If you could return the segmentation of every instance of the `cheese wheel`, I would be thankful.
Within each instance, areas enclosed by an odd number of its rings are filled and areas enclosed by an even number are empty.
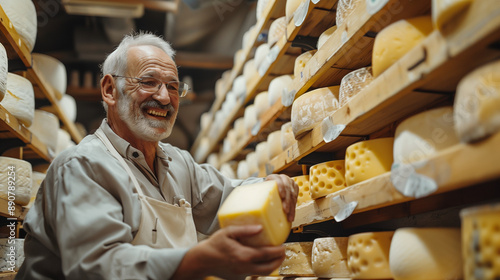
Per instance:
[[[221,77],[219,80],[218,78],[215,84],[215,93],[216,99],[220,99],[224,97],[225,92],[225,84]]]
[[[459,82],[454,102],[454,116],[455,128],[457,135],[462,142],[470,142],[478,140],[500,131],[500,60],[485,65],[473,71],[466,76]]]
[[[347,252],[348,256],[348,265],[353,279],[393,279],[389,264],[389,255],[392,238],[394,234],[393,230],[385,232],[368,232],[356,234],[349,236]]]
[[[292,123],[291,122],[287,122],[281,126],[281,137],[282,149],[285,150],[289,147],[293,145],[296,141],[295,137],[293,133],[292,127]]]
[[[238,163],[237,171],[237,175],[238,179],[246,179],[251,176],[250,175],[248,168],[248,163],[245,161],[247,160],[243,160]]]
[[[201,137],[200,143],[197,149],[194,154],[194,159],[199,163],[201,163],[203,159],[204,155],[206,155],[209,149],[210,143],[210,139],[207,137],[203,137],[202,139]]]
[[[255,150],[257,157],[257,163],[259,167],[262,166],[264,166],[269,160],[269,150],[267,141],[263,141],[263,142],[258,143]]]
[[[391,24],[378,33],[375,39],[374,44],[372,58],[372,68],[374,77],[378,76],[407,53],[409,51],[426,38],[433,30],[431,16],[423,16],[410,19],[403,19]]]
[[[257,47],[254,58],[255,62],[254,61],[256,69],[259,69],[260,66],[263,62],[268,54],[270,50],[269,44],[265,43]]]
[[[312,129],[325,118],[329,116],[339,108],[338,96],[339,92],[339,86],[321,88],[310,91],[298,97],[292,104],[291,117],[292,129],[296,140],[302,134]]]
[[[464,209],[460,212],[461,221],[462,245],[462,252],[464,263],[464,279],[469,280],[495,280],[500,278],[500,228],[499,224],[500,210],[500,203],[491,204],[471,207]]]
[[[73,146],[75,146],[75,144],[76,143],[72,142],[70,134],[65,130],[60,128],[58,129],[57,140],[57,145],[55,153],[56,157],[58,155],[65,150]]]
[[[222,205],[218,212],[218,217],[219,223],[222,228],[233,225],[244,225],[257,224],[263,227],[262,231],[257,235],[239,240],[243,243],[253,246],[275,246],[280,245],[285,242],[290,232],[291,226],[283,209],[281,200],[276,181],[265,181],[260,183],[240,186],[234,189],[229,195]]]
[[[245,62],[244,51],[243,49],[240,49],[235,52],[233,60],[234,60],[234,65],[239,65],[244,63]]]
[[[227,163],[223,163],[220,168],[220,172],[225,176],[231,179],[237,179],[236,175],[233,168],[232,168],[230,164],[226,162]]]
[[[257,26],[253,25],[243,34],[242,41],[242,48],[245,49],[250,48],[254,43],[251,38],[255,38],[256,27]]]
[[[461,250],[461,240],[460,229],[450,228],[399,228],[395,232],[391,242],[389,257],[390,267],[391,272],[395,280],[445,279],[463,279],[463,268]]]
[[[347,186],[350,186],[390,171],[393,161],[393,148],[394,138],[380,138],[378,139],[368,140],[355,143],[349,146],[346,151],[346,157],[345,161],[346,165],[346,173],[345,175]]]
[[[1,102],[6,93],[7,89],[7,84],[8,64],[8,59],[6,51],[4,46],[0,43],[0,100]]]
[[[247,89],[246,88],[246,80],[244,76],[242,75],[239,76],[234,79],[233,84],[232,90],[236,97],[239,98],[246,96]]]
[[[278,18],[271,23],[269,30],[268,36],[268,40],[267,42],[270,47],[272,47],[280,38],[284,36],[286,31],[287,23],[285,16]]]
[[[59,120],[54,114],[41,110],[35,110],[34,115],[34,119],[32,124],[29,129],[40,141],[48,147],[51,153],[55,152],[57,148],[58,135],[58,131],[60,127]]]
[[[257,1],[256,12],[256,19],[259,20],[264,16],[264,12],[269,2],[269,0],[259,0]]]
[[[23,124],[28,127],[32,124],[34,116],[34,104],[35,106],[34,90],[32,85],[30,81],[23,77],[12,73],[8,73],[7,78],[7,92],[0,104]]]
[[[65,94],[67,87],[67,77],[66,68],[62,62],[55,58],[48,55],[37,53],[32,53],[33,64],[33,68],[37,70],[37,75],[41,76],[46,82],[61,94]]]
[[[246,127],[244,122],[244,118],[243,117],[239,117],[241,118],[236,119],[234,123],[234,129],[236,132],[236,136],[238,143],[242,138],[246,137],[247,133]]]
[[[323,238],[318,238],[314,239],[312,251],[312,269],[315,275],[320,278],[331,278],[350,277],[350,272],[347,264],[348,254],[347,256],[348,237],[327,237]]]
[[[303,1],[301,0],[286,0],[285,13],[286,22],[288,23],[293,17],[295,12],[300,5]]]
[[[292,179],[296,182],[299,188],[299,190],[297,200],[297,206],[299,206],[312,200],[311,196],[310,195],[310,182],[309,175],[303,175],[301,176],[297,176],[290,178]]]
[[[58,101],[60,107],[64,113],[67,118],[72,122],[76,122],[77,112],[77,107],[76,102],[73,96],[66,94],[62,96],[61,100]]]
[[[326,42],[329,38],[333,36],[333,35],[337,29],[337,25],[336,25],[329,28],[322,33],[318,39],[317,45],[317,49],[320,49]]]
[[[314,273],[312,269],[311,259],[313,242],[292,242],[284,244],[285,250],[285,258],[281,265],[279,269],[279,274],[283,276],[314,276]]]
[[[10,196],[16,204],[24,206],[30,202],[32,185],[32,167],[30,163],[23,160],[13,158],[0,156],[0,198],[9,201]],[[8,183],[14,181],[15,185]],[[14,195],[9,195],[9,192],[16,194]]]
[[[356,4],[356,1],[360,1],[358,0],[339,0],[337,4],[336,19],[336,25],[339,26],[343,25],[347,20],[347,19],[353,11]]]
[[[294,76],[299,76],[300,78],[302,70],[304,69],[309,60],[313,57],[316,52],[316,50],[311,50],[306,52],[305,52],[300,55],[295,59],[294,70]]]
[[[10,278],[8,273],[14,271],[18,271],[23,263],[25,258],[24,251],[24,239],[20,238],[0,238],[0,271],[8,276],[3,279],[13,279],[15,278]]]
[[[230,129],[227,134],[225,140],[224,138],[223,147],[223,151],[224,153],[228,153],[230,152],[237,147],[237,143],[238,144],[236,131],[234,129]]]
[[[37,33],[37,14],[36,9],[32,0],[0,0],[0,5],[9,19],[13,25],[15,29],[27,47],[30,52],[33,51],[35,44]]]
[[[257,119],[261,119],[260,118],[265,112],[269,110],[270,107],[269,102],[268,92],[266,91],[264,91],[260,93],[255,97],[254,103],[256,110],[256,115]]]
[[[411,163],[429,158],[443,150],[459,143],[459,140],[455,132],[453,118],[453,107],[447,106],[422,112],[406,119],[398,125],[395,133],[395,137],[393,153],[395,163]]]
[[[41,172],[33,171],[32,174],[32,185],[30,202],[25,207],[25,208],[30,209],[33,204],[35,201],[38,191],[43,180],[45,179],[46,175],[46,174]]]
[[[254,150],[253,152],[248,153],[246,157],[246,161],[248,165],[248,171],[250,176],[258,176],[259,170],[259,168],[257,160],[257,154]]]
[[[243,75],[247,84],[256,74],[257,76],[257,69],[255,65],[255,60],[253,59],[249,59],[245,64],[243,70]]]
[[[245,127],[247,130],[251,130],[254,127],[257,122],[257,118],[255,105],[253,103],[245,108],[244,115],[244,119]]]
[[[310,169],[310,195],[312,199],[317,199],[340,190],[346,187],[345,176],[345,160],[335,160],[313,165]]]
[[[277,130],[277,131],[272,132],[269,134],[267,139],[269,152],[269,159],[273,159],[276,156],[283,152],[283,150],[281,140],[281,130]]]
[[[274,105],[277,100],[282,96],[283,92],[288,92],[291,88],[291,86],[293,82],[293,76],[291,75],[283,75],[275,78],[271,81],[268,88],[268,92],[269,104],[270,106]]]
[[[212,120],[212,114],[209,112],[203,112],[200,118],[200,122],[201,130],[207,129],[210,124]]]
[[[207,163],[213,166],[217,169],[219,168],[219,157],[217,153],[212,153],[208,156],[207,161]]]
[[[447,23],[451,23],[454,18],[456,18],[456,15],[467,8],[471,4],[473,0],[432,0],[432,18],[434,26],[438,29],[442,30]]]
[[[363,89],[369,85],[373,80],[373,76],[371,72],[372,71],[371,67],[365,67],[353,71],[349,73],[342,78],[339,93],[339,98],[340,106],[345,105],[349,100]]]

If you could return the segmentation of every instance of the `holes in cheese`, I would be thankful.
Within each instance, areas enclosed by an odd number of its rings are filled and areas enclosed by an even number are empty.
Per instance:
[[[294,70],[294,75],[296,76],[300,76],[300,74],[305,67],[308,61],[313,57],[316,52],[316,50],[312,50],[305,52],[300,55],[295,59]]]
[[[314,276],[314,272],[312,270],[311,258],[313,242],[291,242],[284,244],[285,250],[285,258],[279,269],[279,274],[283,276]]]
[[[351,145],[347,148],[345,161],[346,165],[346,173],[345,175],[347,187],[390,171],[393,160],[393,148],[394,138],[380,138],[376,139],[363,141]]]
[[[278,77],[277,77],[272,80],[269,85],[268,90],[269,105],[271,106],[280,98],[281,98],[283,92],[289,93],[288,92],[293,81],[293,76],[291,75],[283,75]]]
[[[285,16],[278,18],[271,23],[269,30],[268,36],[268,40],[267,42],[270,47],[272,47],[281,37],[285,35],[286,28],[287,24]]]
[[[58,130],[60,126],[59,123],[59,119],[52,113],[40,110],[35,110],[34,115],[34,119],[32,124],[29,129],[37,138],[49,148],[50,148],[52,153],[56,151],[57,145],[57,140]]]
[[[340,26],[344,24],[351,13],[353,11],[357,1],[361,1],[359,0],[339,0],[337,4],[336,22],[337,26]]]
[[[368,232],[356,234],[349,236],[347,252],[348,256],[348,265],[354,279],[392,279],[393,277],[389,265],[389,256],[391,240],[395,232],[391,231],[385,232]]]
[[[337,29],[337,27],[336,25],[329,28],[322,33],[318,39],[317,45],[317,49],[320,49],[324,44],[334,33]]]
[[[473,0],[432,0],[432,18],[434,26],[439,29],[442,30],[445,24],[452,21],[455,16],[469,6]]]
[[[6,94],[0,104],[23,124],[28,127],[32,124],[34,116],[35,105],[34,90],[32,85],[30,81],[23,77],[12,73],[7,73],[7,90]]]
[[[391,24],[378,33],[375,39],[374,44],[372,58],[372,68],[374,77],[378,76],[397,61],[429,35],[433,31],[431,16],[423,16],[410,19],[403,19]]]
[[[293,133],[292,127],[292,123],[291,122],[287,122],[281,126],[281,139],[282,149],[285,150],[289,147],[293,145],[296,141],[295,137]]]
[[[455,129],[459,139],[463,142],[470,142],[478,140],[500,131],[500,61],[495,61],[479,68],[470,73],[459,82],[454,102],[454,113]]]
[[[351,98],[358,93],[364,88],[368,86],[373,80],[372,71],[371,67],[364,67],[351,72],[344,76],[342,79],[339,92],[339,98],[340,106],[345,105],[349,100]]]
[[[8,59],[6,51],[4,46],[0,43],[0,100],[1,102],[6,93],[7,89],[7,84],[8,64]]]
[[[243,243],[255,246],[267,246],[271,245],[275,246],[280,245],[285,242],[289,234],[291,228],[291,224],[287,219],[282,207],[282,202],[279,194],[277,182],[273,181],[267,181],[260,183],[241,186],[234,189],[224,202],[218,212],[218,220],[222,228],[233,225],[248,225],[255,224],[262,225],[263,229],[258,235],[244,240]]]
[[[395,279],[402,280],[441,279],[463,279],[463,270],[461,250],[461,240],[460,229],[448,228],[401,228],[396,230],[391,242],[389,257],[390,267],[392,273]]]
[[[32,53],[33,65],[33,69],[38,70],[36,74],[40,76],[54,88],[62,94],[66,94],[67,84],[67,77],[66,68],[64,64],[57,59],[53,57],[44,54],[36,53]]]
[[[261,119],[259,118],[270,108],[269,103],[268,91],[264,91],[260,93],[255,97],[254,103],[256,110],[256,115],[257,119]]]
[[[297,184],[299,188],[299,190],[297,200],[297,206],[312,200],[310,193],[309,175],[303,175],[301,176],[292,177],[292,178]]]
[[[29,162],[22,160],[13,158],[0,156],[0,198],[10,202],[9,197],[13,196],[8,194],[14,192],[8,188],[13,185],[11,180],[15,178],[15,191],[14,202],[19,205],[25,206],[30,202],[32,185],[32,167]]]
[[[277,130],[277,131],[272,132],[269,134],[267,139],[269,152],[269,159],[272,159],[283,151],[281,141],[281,130]]]
[[[315,275],[320,278],[329,278],[350,277],[350,272],[347,264],[348,254],[347,256],[348,237],[327,237],[325,238],[318,238],[314,239],[311,258],[312,262],[312,269]]]
[[[37,33],[37,14],[35,6],[32,0],[18,0],[14,1],[10,0],[0,0],[0,5],[9,19],[12,23],[15,29],[24,42],[28,48],[30,52],[33,50],[35,44]]]
[[[346,187],[345,176],[345,160],[336,160],[334,161],[330,161],[314,165],[310,169],[310,195],[312,199],[317,199],[325,196],[331,193],[333,193]]]
[[[338,98],[339,90],[339,86],[321,88],[305,93],[297,98],[292,105],[291,117],[292,129],[296,139],[302,134],[312,129],[316,125],[339,108]]]

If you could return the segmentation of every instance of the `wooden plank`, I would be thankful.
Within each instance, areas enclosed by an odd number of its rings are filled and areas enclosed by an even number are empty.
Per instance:
[[[2,198],[0,198],[0,216],[2,216],[8,218],[18,219],[19,220],[23,220],[28,211],[27,209],[21,206],[17,205],[14,206],[14,209],[11,213],[8,209],[9,205],[8,206],[8,201]]]
[[[10,21],[2,7],[0,5],[0,32],[3,34],[0,37],[0,43],[5,47],[7,54],[9,60],[16,59],[20,59],[26,67],[31,67],[32,64],[31,53],[25,42],[22,39],[15,29],[11,21]]]

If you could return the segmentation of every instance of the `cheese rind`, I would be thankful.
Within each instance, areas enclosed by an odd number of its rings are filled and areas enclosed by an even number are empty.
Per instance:
[[[282,145],[281,142],[281,130],[277,130],[277,131],[272,132],[269,134],[267,139],[269,151],[269,159],[272,159],[283,151]]]
[[[245,108],[244,115],[244,121],[246,130],[251,130],[253,127],[257,122],[257,118],[256,109],[254,105],[252,104]]]
[[[269,149],[267,141],[264,141],[257,144],[256,147],[255,151],[257,155],[257,163],[259,167],[262,166],[264,166],[269,160]]]
[[[347,252],[348,242],[348,237],[328,237],[324,238],[318,238],[314,239],[311,258],[312,262],[312,269],[315,275],[320,278],[331,278],[350,277],[350,273],[347,262],[348,256]]]
[[[346,187],[345,172],[345,160],[336,160],[317,164],[310,168],[310,195],[312,199],[317,199],[340,190]]]
[[[28,127],[32,124],[34,116],[35,105],[34,90],[31,82],[27,79],[21,76],[12,73],[8,73],[7,78],[7,93],[4,98],[0,103],[6,110],[14,116],[23,124]]]
[[[285,16],[278,18],[271,23],[268,34],[268,39],[267,43],[271,48],[285,33],[287,25],[287,22]]]
[[[266,91],[264,91],[260,93],[255,97],[254,103],[256,110],[256,116],[258,120],[269,108],[270,108],[268,100],[268,92]]]
[[[328,40],[335,32],[337,29],[337,25],[336,25],[334,26],[333,26],[324,31],[320,36],[317,43],[317,49],[320,49]]]
[[[281,139],[282,149],[285,150],[289,147],[293,145],[296,141],[292,128],[292,124],[291,122],[287,122],[281,126]]]
[[[291,75],[283,75],[278,77],[277,77],[272,80],[269,85],[268,90],[269,105],[271,106],[281,97],[283,92],[288,92],[293,82],[293,76]]]
[[[246,161],[247,160],[243,160],[238,163],[237,171],[237,175],[238,179],[246,179],[251,176],[250,175],[248,169],[248,165]]]
[[[285,12],[286,22],[288,23],[292,19],[295,12],[302,2],[302,0],[288,0],[286,1]],[[303,0],[305,1],[307,0]]]
[[[258,176],[259,170],[257,155],[258,154],[254,151],[249,153],[248,153],[246,157],[246,161],[248,165],[248,171],[250,176]]]
[[[371,74],[372,70],[371,67],[364,67],[353,71],[347,74],[342,78],[339,93],[339,98],[340,106],[345,105],[349,100],[363,89],[369,85],[373,80],[373,75]]]
[[[34,115],[34,119],[32,124],[29,129],[37,138],[49,148],[50,148],[52,153],[56,152],[58,139],[59,119],[54,114],[41,110],[35,110]]]
[[[309,175],[303,175],[301,176],[297,176],[290,178],[292,179],[296,182],[299,188],[297,200],[297,206],[301,206],[300,205],[312,200],[310,193]]]
[[[353,11],[357,0],[339,0],[337,4],[336,18],[336,22],[337,26],[341,26],[342,25],[346,22],[352,11]]]
[[[266,181],[261,183],[246,185],[235,188],[224,202],[218,212],[218,220],[222,228],[232,225],[246,225],[255,224],[262,225],[263,229],[259,234],[242,240],[243,243],[255,246],[274,246],[281,245],[288,237],[291,226],[283,209],[277,183],[274,181]]]
[[[265,43],[257,47],[254,58],[255,62],[254,61],[256,69],[259,69],[260,66],[263,62],[270,50],[269,44]]]
[[[305,52],[300,55],[295,59],[294,70],[294,76],[301,76],[300,74],[305,67],[308,61],[313,57],[317,50],[312,50]]]
[[[4,46],[0,43],[0,100],[1,102],[6,93],[7,89],[7,84],[8,64],[8,59],[6,51]]]
[[[61,97],[66,93],[67,85],[67,78],[66,67],[62,62],[55,58],[48,55],[37,53],[32,53],[33,64],[33,68],[37,70],[37,75],[39,75],[55,89],[62,94]]]
[[[22,160],[13,158],[0,156],[0,198],[8,201],[13,200],[16,204],[24,206],[30,203],[32,186],[32,167],[29,162]],[[14,194],[16,195],[9,194],[9,192]]]
[[[292,242],[284,244],[285,250],[285,258],[279,269],[279,274],[283,276],[314,276],[314,272],[312,270],[312,266],[311,259],[313,242]]]
[[[32,52],[35,45],[36,38],[37,34],[37,12],[34,4],[32,0],[0,0],[0,5],[9,19],[13,25],[15,29],[26,45],[29,51]]]
[[[432,18],[434,26],[439,29],[442,30],[445,25],[453,20],[454,17],[460,12],[465,9],[471,4],[473,0],[432,0]]]

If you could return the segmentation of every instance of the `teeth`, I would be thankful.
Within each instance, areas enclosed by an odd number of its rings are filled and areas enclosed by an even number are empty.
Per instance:
[[[164,113],[159,112],[152,110],[148,110],[147,113],[152,115],[162,117],[166,117],[167,113],[166,112]]]

